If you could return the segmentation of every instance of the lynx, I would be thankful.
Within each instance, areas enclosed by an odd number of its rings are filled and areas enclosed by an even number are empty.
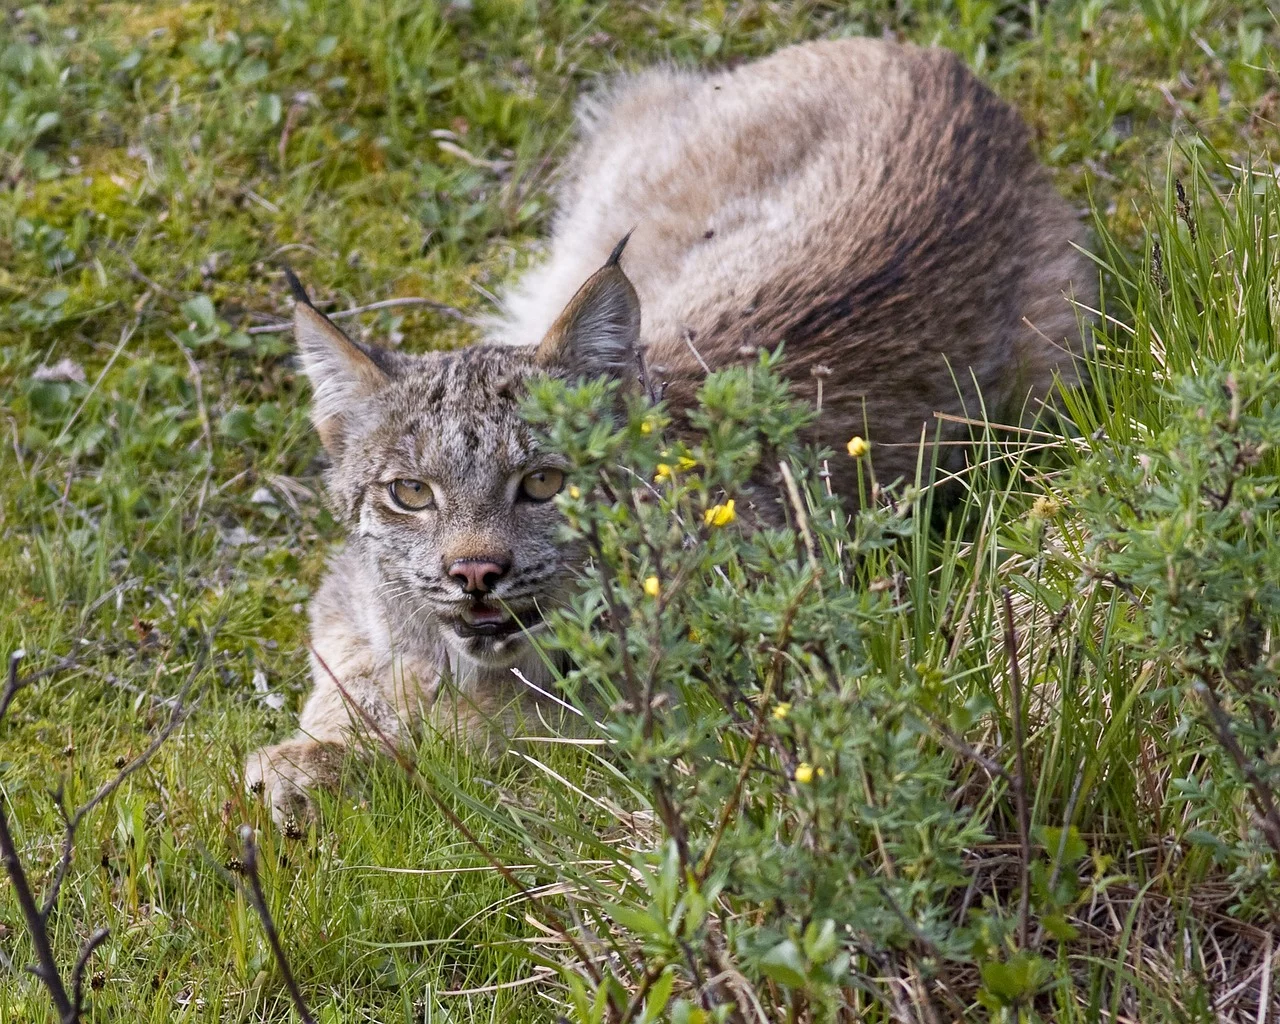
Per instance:
[[[490,739],[550,676],[533,643],[544,615],[570,593],[580,553],[556,543],[556,496],[566,467],[539,443],[518,415],[521,396],[531,378],[610,375],[634,385],[640,350],[678,418],[707,372],[785,343],[783,364],[802,395],[813,389],[813,369],[827,366],[819,440],[833,446],[864,433],[880,480],[913,474],[923,427],[933,436],[934,412],[1016,417],[1036,408],[1057,375],[1069,380],[1083,343],[1077,309],[1091,306],[1095,292],[1077,221],[1033,156],[1024,122],[948,52],[868,39],[794,46],[753,64],[709,75],[662,69],[623,78],[581,107],[581,142],[566,166],[548,260],[517,285],[486,342],[460,351],[407,355],[355,344],[298,294],[294,327],[301,363],[314,388],[313,419],[329,458],[328,499],[349,535],[310,607],[314,689],[302,711],[299,735],[250,757],[246,781],[267,796],[276,819],[308,809],[308,791],[333,784],[356,733],[393,746],[424,720]],[[834,483],[849,498],[857,492],[852,471]],[[634,228],[623,258],[616,242]]]

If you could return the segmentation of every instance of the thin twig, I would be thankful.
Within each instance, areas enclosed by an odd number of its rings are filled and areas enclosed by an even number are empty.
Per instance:
[[[746,778],[754,761],[755,754],[763,735],[766,717],[771,712],[770,701],[780,669],[781,653],[789,643],[793,621],[800,605],[811,586],[816,582],[816,576],[811,572],[786,609],[781,628],[772,670],[769,675],[757,709],[752,734],[742,760],[733,790],[723,809],[714,834],[704,853],[695,875],[698,884],[702,884],[710,871],[715,854],[731,819],[736,812]]]
[[[940,740],[951,750],[973,761],[989,775],[1009,780],[1008,772],[995,760],[976,750],[942,719],[926,710],[925,714],[934,728],[938,731]]]
[[[27,926],[38,962],[37,966],[29,969],[42,981],[49,993],[60,1020],[67,1024],[76,1020],[75,1006],[69,998],[54,957],[44,917],[37,905],[8,823],[4,799],[0,796],[0,856]],[[18,675],[18,667],[26,652],[20,649],[10,654],[5,688],[0,699],[0,725],[16,694],[30,682],[30,677],[21,680]]]
[[[342,319],[373,311],[389,308],[414,306],[427,308],[458,321],[474,325],[478,321],[456,307],[419,297],[405,297],[383,300],[362,306],[326,314],[329,319]],[[293,328],[292,321],[249,327],[245,333],[252,335],[287,332]]]
[[[1228,752],[1249,784],[1247,793],[1259,814],[1261,829],[1275,852],[1280,855],[1280,816],[1270,786],[1262,780],[1252,762],[1245,753],[1232,732],[1230,718],[1222,707],[1205,673],[1196,669],[1199,679],[1194,685],[1204,701],[1210,713],[1211,725],[1219,741]]]
[[[1005,643],[1009,666],[1009,677],[1015,758],[1014,786],[1020,853],[1020,889],[1018,919],[1018,937],[1020,946],[1026,949],[1029,937],[1030,891],[1030,861],[1031,857],[1029,812],[1026,785],[1025,742],[1022,699],[1022,683],[1018,658],[1011,592],[1008,587],[1001,587],[1005,616]]]
[[[270,912],[262,889],[258,864],[257,848],[252,827],[244,824],[240,831],[243,844],[242,866],[244,875],[247,880],[250,900],[259,919],[294,1006],[304,1024],[315,1024],[315,1019],[310,1013],[280,942],[279,936]]]
[[[65,826],[61,856],[52,882],[41,909],[42,918],[47,920],[55,907],[62,885],[70,869],[76,832],[86,816],[118,789],[120,785],[149,762],[185,719],[188,710],[185,701],[201,671],[212,642],[212,636],[202,645],[191,670],[174,699],[169,720],[144,751],[126,765],[111,779],[104,783],[89,801],[82,805],[72,815],[67,812],[61,787],[54,796]]]
[[[83,989],[84,975],[92,955],[107,939],[110,935],[110,929],[105,926],[95,931],[85,943],[81,949],[73,969],[71,984],[75,1020],[79,1020],[83,1012]]]
[[[6,676],[6,686],[0,697],[0,721],[4,718],[9,706],[19,690],[29,683],[27,679],[19,680],[18,673],[18,666],[26,654],[25,650],[19,649],[11,653]]]
[[[74,1006],[69,998],[58,970],[45,923],[37,906],[10,830],[3,802],[0,798],[0,859],[3,863],[35,949],[38,965],[29,969],[46,986],[60,1020],[65,1024],[72,1024],[77,1019]]]

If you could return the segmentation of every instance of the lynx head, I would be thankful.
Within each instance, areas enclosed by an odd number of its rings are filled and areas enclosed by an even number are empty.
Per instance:
[[[299,286],[295,288],[295,333],[303,367],[313,386],[313,421],[332,462],[326,476],[330,503],[383,587],[382,600],[393,619],[411,624],[433,619],[448,644],[459,654],[495,668],[511,664],[520,656],[524,630],[536,628],[544,613],[567,597],[579,555],[557,540],[559,512],[552,500],[563,486],[565,467],[555,454],[543,451],[519,414],[528,381],[542,374],[568,379],[634,373],[640,302],[618,263],[621,243],[607,264],[584,284],[539,346],[477,345],[457,351],[407,355],[357,345],[312,306]]]

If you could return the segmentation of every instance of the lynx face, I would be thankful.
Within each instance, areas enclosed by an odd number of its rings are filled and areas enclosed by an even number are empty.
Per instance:
[[[349,533],[349,546],[374,572],[386,620],[412,626],[432,624],[454,653],[484,666],[502,668],[516,663],[527,635],[537,630],[545,614],[567,598],[580,554],[557,539],[559,515],[553,499],[563,486],[565,465],[557,455],[542,450],[520,415],[520,405],[532,378],[592,376],[633,367],[639,327],[638,301],[615,257],[587,282],[540,345],[524,347],[478,345],[456,352],[411,356],[357,346],[300,294],[295,311],[295,329],[304,367],[314,386],[313,419],[332,460],[326,479],[330,503]]]

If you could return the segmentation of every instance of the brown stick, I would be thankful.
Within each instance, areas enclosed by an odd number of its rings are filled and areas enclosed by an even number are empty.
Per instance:
[[[248,825],[242,825],[240,832],[243,843],[242,863],[245,877],[248,881],[248,892],[250,900],[262,926],[268,942],[294,1006],[304,1024],[315,1024],[315,1019],[310,1013],[283,949],[262,888],[258,866],[257,848],[252,827]]]
[[[1216,736],[1221,744],[1226,749],[1249,784],[1248,795],[1259,814],[1262,830],[1272,848],[1280,855],[1280,813],[1277,809],[1271,788],[1259,775],[1232,732],[1230,718],[1222,707],[1206,675],[1202,671],[1196,670],[1199,680],[1195,685],[1210,713],[1211,723]]]
[[[48,932],[48,923],[71,864],[76,833],[85,816],[115,791],[125,780],[148,762],[184,719],[184,700],[200,671],[212,644],[211,638],[202,646],[192,670],[175,699],[170,721],[148,748],[100,788],[92,798],[73,813],[67,811],[61,786],[55,795],[58,809],[64,823],[64,835],[61,855],[43,904],[37,904],[10,828],[3,801],[0,801],[0,859],[10,879],[37,957],[37,964],[29,969],[45,986],[62,1024],[77,1024],[82,1017],[84,976],[92,956],[111,934],[108,928],[97,929],[80,948],[71,977],[70,994],[59,971]],[[19,679],[18,666],[26,652],[19,650],[10,654],[4,690],[0,693],[0,725],[18,692],[38,679],[58,672],[75,664],[74,657],[64,658],[52,666]]]
[[[450,305],[419,297],[406,297],[383,300],[362,306],[327,314],[329,319],[340,319],[382,309],[413,306],[429,308],[433,311],[468,324],[474,324],[476,320],[459,309]],[[293,329],[292,321],[262,325],[249,328],[245,333],[252,335],[287,332]]]
[[[74,1024],[78,1017],[63,984],[51,946],[45,922],[37,906],[10,831],[3,802],[0,802],[0,856],[10,880],[34,947],[39,965],[28,969],[46,986],[59,1018],[65,1024]]]

